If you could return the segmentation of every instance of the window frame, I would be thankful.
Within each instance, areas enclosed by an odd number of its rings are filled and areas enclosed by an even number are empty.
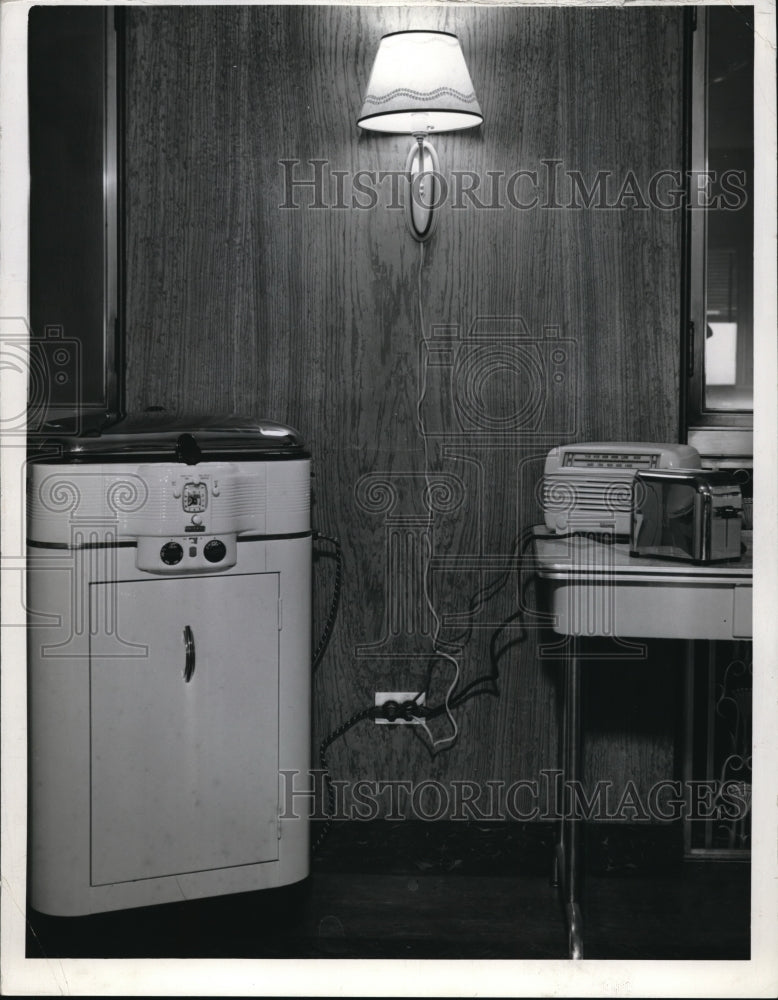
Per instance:
[[[91,77],[99,77],[99,88],[70,100],[67,89],[56,89],[57,73],[74,69],[68,45],[55,46],[69,8],[41,7],[30,12],[38,19],[28,30],[28,73],[40,75],[36,102],[30,106],[31,161],[30,262],[30,312],[32,367],[41,384],[30,388],[41,394],[28,411],[28,436],[34,442],[55,430],[77,434],[118,420],[124,412],[123,236],[122,205],[123,119],[121,97],[122,52],[119,37],[122,21],[113,7],[79,10],[82,26],[73,28],[73,37],[87,56]],[[72,197],[67,170],[52,175],[48,172],[49,152],[66,145],[74,133],[93,157],[99,157],[101,176],[88,174],[88,202]],[[75,313],[59,291],[59,258],[66,254],[76,260],[90,260],[94,275],[82,312]],[[63,239],[68,221],[86,213],[100,221],[99,236],[75,226],[72,246]],[[54,203],[64,205],[52,225],[44,208]],[[57,361],[57,348],[62,343],[68,350],[65,361]],[[54,46],[57,55],[48,66],[45,53]],[[93,370],[87,384],[87,366]]]
[[[685,383],[682,392],[682,430],[688,443],[720,465],[751,463],[753,459],[753,410],[715,410],[706,405],[705,392],[706,271],[707,263],[708,213],[703,209],[688,208],[685,237],[687,243],[682,368]],[[687,127],[687,179],[689,206],[694,205],[692,187],[708,166],[707,144],[708,66],[708,7],[701,6],[689,12],[686,49]]]

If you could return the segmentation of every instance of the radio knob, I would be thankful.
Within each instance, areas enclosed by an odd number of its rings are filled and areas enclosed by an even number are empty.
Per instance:
[[[163,562],[168,565],[174,565],[181,561],[183,557],[183,548],[178,542],[168,542],[161,547],[160,555]]]
[[[213,539],[206,543],[203,552],[207,561],[214,563],[219,562],[224,559],[226,552],[226,547],[223,542],[217,539]]]

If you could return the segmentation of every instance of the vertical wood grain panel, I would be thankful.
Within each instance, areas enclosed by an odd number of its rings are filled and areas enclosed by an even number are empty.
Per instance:
[[[678,214],[642,208],[543,208],[545,160],[594,182],[598,171],[610,171],[616,192],[630,170],[643,188],[657,170],[679,168],[681,15],[673,9],[258,7],[128,9],[128,401],[134,411],[158,405],[177,412],[239,412],[284,420],[301,429],[314,454],[315,526],[342,539],[346,571],[340,619],[315,685],[314,742],[369,703],[375,690],[416,690],[424,683],[432,647],[424,592],[426,555],[433,557],[425,585],[442,622],[441,637],[459,645],[460,688],[489,673],[490,649],[500,652],[498,687],[455,710],[460,736],[451,749],[431,755],[423,732],[361,723],[331,747],[331,766],[340,779],[531,780],[556,761],[556,662],[538,652],[549,635],[517,627],[517,578],[469,612],[474,595],[500,577],[518,531],[541,517],[534,488],[549,446],[571,439],[672,440],[677,426],[680,235]],[[488,205],[490,171],[503,176],[502,206],[445,205],[423,261],[384,185],[375,208],[352,207],[349,180],[356,172],[401,170],[409,143],[405,137],[360,134],[355,122],[381,34],[408,27],[443,28],[459,35],[486,120],[480,129],[437,138],[442,174],[471,170]],[[618,694],[653,706],[656,725],[614,730],[608,720],[620,707],[607,692],[593,700],[592,774],[649,783],[672,770],[672,727],[664,709],[675,666],[662,653],[632,667]],[[524,210],[505,201],[504,180],[518,170],[538,171],[540,205]],[[295,179],[312,180],[316,161],[325,161],[324,207],[313,207],[314,189],[297,186],[289,209],[283,160],[292,160]],[[478,318],[498,317],[482,364],[467,336]],[[535,367],[489,369],[490,351],[530,353]],[[435,658],[431,700],[440,700],[454,676],[450,659]],[[430,365],[430,348],[458,336],[450,364]],[[510,426],[498,435],[461,423],[473,415]],[[549,337],[562,338],[569,361],[554,368]],[[345,207],[336,207],[335,171],[344,172]],[[314,603],[319,623],[328,601],[324,581]],[[429,724],[437,739],[452,733],[444,717]],[[431,519],[425,498],[427,486],[438,491]],[[515,190],[524,200],[531,191],[526,177]],[[326,581],[329,563],[322,559],[316,577]]]

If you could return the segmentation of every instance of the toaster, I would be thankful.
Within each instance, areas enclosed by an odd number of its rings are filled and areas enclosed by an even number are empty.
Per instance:
[[[541,500],[546,527],[555,532],[599,529],[627,537],[630,532],[632,501],[632,483],[637,471],[660,469],[695,469],[701,467],[700,455],[692,446],[680,444],[631,442],[593,442],[568,444],[553,448],[547,455],[541,487]]]
[[[630,555],[672,558],[704,563],[740,558],[743,511],[742,492],[732,473],[723,471],[683,470],[637,471],[634,477],[630,542]]]

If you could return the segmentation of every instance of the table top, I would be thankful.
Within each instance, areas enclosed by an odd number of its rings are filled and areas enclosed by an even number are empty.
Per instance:
[[[701,564],[689,561],[630,555],[628,541],[605,542],[598,536],[582,534],[553,536],[543,524],[533,527],[536,571],[542,579],[594,581],[606,576],[613,582],[700,583],[730,585],[752,581],[752,532],[744,530],[742,538],[746,550],[739,560]]]

